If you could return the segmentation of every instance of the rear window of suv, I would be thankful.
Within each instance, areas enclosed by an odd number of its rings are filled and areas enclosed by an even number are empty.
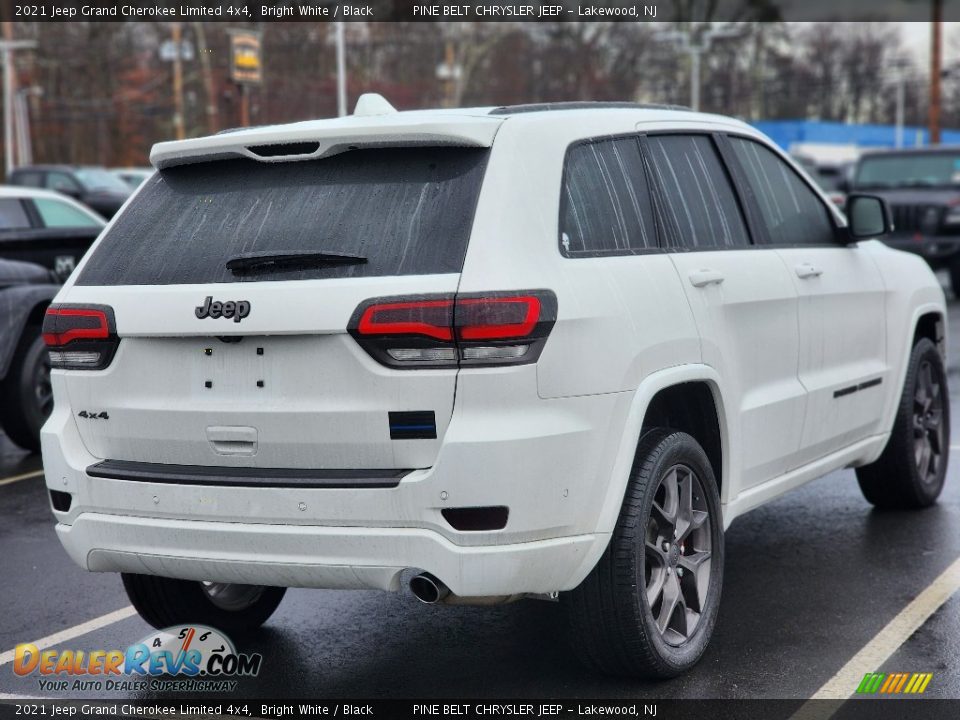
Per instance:
[[[461,272],[489,150],[472,148],[430,148],[357,149],[323,159],[297,162],[267,163],[242,158],[171,167],[153,176],[104,237],[78,279],[78,285],[158,285],[454,273]],[[244,253],[312,253],[354,254],[368,258],[363,264],[276,265],[236,275],[225,266],[228,260]]]

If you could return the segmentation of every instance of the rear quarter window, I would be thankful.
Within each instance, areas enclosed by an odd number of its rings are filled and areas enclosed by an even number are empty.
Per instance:
[[[658,247],[657,233],[653,218],[652,203],[637,138],[628,137],[592,141],[575,145],[568,150],[565,161],[560,216],[560,241],[563,254],[569,257],[588,257],[602,255],[629,254]]]
[[[173,167],[156,173],[109,230],[77,280],[78,285],[160,285],[454,273],[461,272],[489,152],[486,148],[428,148],[359,149],[318,160],[284,163],[266,163],[242,158]],[[231,257],[250,252],[329,252],[365,256],[364,264],[313,266],[276,266],[261,272],[234,275],[225,265]]]

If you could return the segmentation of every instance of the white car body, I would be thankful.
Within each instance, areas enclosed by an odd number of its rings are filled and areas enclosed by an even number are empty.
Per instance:
[[[110,305],[120,343],[112,363],[103,370],[54,370],[55,410],[41,433],[47,487],[73,496],[68,512],[55,511],[61,543],[81,568],[198,580],[293,587],[398,589],[402,570],[421,567],[464,597],[567,591],[582,582],[604,552],[617,521],[641,431],[657,393],[697,383],[715,404],[718,445],[713,449],[725,528],[739,515],[829,471],[876,461],[891,432],[915,333],[928,333],[943,353],[946,310],[942,289],[922,260],[871,241],[828,247],[759,247],[570,258],[559,251],[558,224],[565,155],[570,146],[585,139],[660,133],[724,133],[756,140],[794,168],[789,158],[752,127],[729,118],[669,109],[603,108],[490,114],[490,109],[389,113],[258,128],[154,146],[150,161],[161,171],[137,190],[57,296],[55,305]],[[93,285],[78,283],[112,229],[169,167],[235,156],[267,163],[326,157],[352,148],[438,146],[490,148],[462,272],[346,279],[139,285]],[[536,363],[513,366],[397,370],[378,363],[345,331],[357,307],[371,298],[441,293],[467,294],[548,289],[557,295],[557,318]],[[92,477],[87,469],[105,460],[220,468],[410,469],[395,488],[219,486]],[[391,440],[386,422],[388,411],[435,410],[437,439]],[[489,531],[457,531],[442,515],[444,508],[509,507],[507,526]],[[194,310],[207,298],[250,303],[244,321],[198,319]],[[316,143],[310,153],[259,157],[249,146]],[[206,347],[222,362],[212,388],[204,387]],[[810,188],[839,229],[847,222],[817,187]],[[109,413],[109,420],[78,417],[80,411]],[[242,355],[254,344],[265,347],[264,356]],[[243,344],[220,343],[213,336],[245,340]]]
[[[76,210],[92,220],[96,225],[106,225],[104,218],[86,206],[63,194],[54,191],[24,186],[0,185],[0,199],[12,198],[17,199],[44,199],[63,204]]]

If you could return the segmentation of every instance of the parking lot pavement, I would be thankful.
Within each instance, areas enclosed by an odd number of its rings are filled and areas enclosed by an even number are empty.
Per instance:
[[[608,678],[583,670],[567,637],[561,605],[534,600],[493,608],[423,606],[408,594],[291,590],[269,624],[243,644],[243,650],[264,654],[261,675],[240,682],[236,697],[520,697],[700,698],[811,697],[960,556],[960,367],[951,366],[951,406],[955,420],[953,461],[942,500],[930,510],[901,513],[876,512],[862,499],[851,470],[833,473],[735,521],[727,534],[727,561],[724,593],[715,637],[701,663],[685,677],[659,684]],[[65,630],[70,637],[53,646],[84,650],[125,648],[149,632],[146,623],[123,612],[92,631],[88,622],[129,606],[117,576],[83,573],[68,560],[56,538],[41,476],[0,485],[0,573],[4,587],[0,619],[0,652]],[[933,672],[926,696],[960,699],[960,595],[954,595],[878,667],[864,666],[858,672]],[[38,695],[37,678],[16,678],[8,659],[0,654],[0,694]],[[2,445],[0,479],[35,472],[39,461]],[[960,358],[960,304],[952,305],[951,358]],[[76,692],[56,696],[103,697],[104,692]]]

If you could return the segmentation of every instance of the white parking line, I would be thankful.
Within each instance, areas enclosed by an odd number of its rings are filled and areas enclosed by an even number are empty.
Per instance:
[[[16,482],[41,476],[45,473],[41,470],[34,471],[1,479],[0,480],[0,486],[11,484]]]
[[[809,699],[814,700],[845,700],[851,696],[866,672],[877,672],[886,660],[954,594],[960,589],[960,558],[958,558],[895,617]],[[791,720],[822,720],[833,715],[840,706],[807,702],[793,715]],[[919,672],[927,669],[915,668]]]
[[[120,609],[32,642],[32,644],[42,649],[54,646],[118,622],[136,614],[136,611],[131,605]],[[0,654],[0,666],[10,663],[15,658],[13,649]]]

